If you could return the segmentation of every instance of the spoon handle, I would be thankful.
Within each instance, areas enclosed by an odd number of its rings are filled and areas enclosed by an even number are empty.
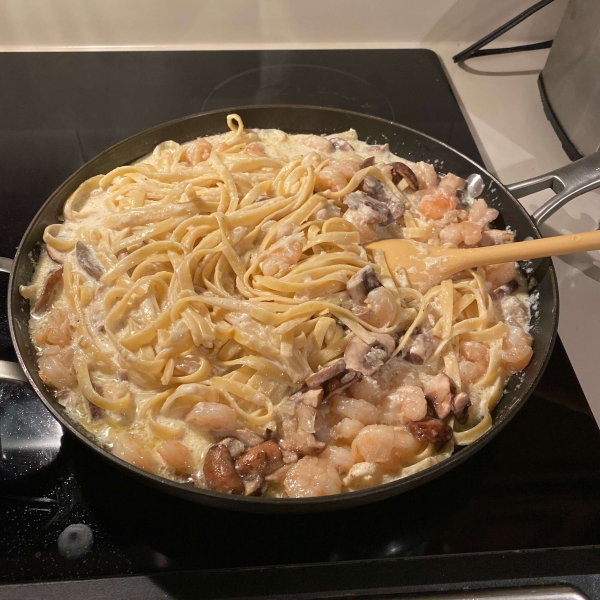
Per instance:
[[[501,245],[469,249],[460,251],[462,260],[466,266],[463,268],[469,268],[506,262],[523,260],[581,252],[600,249],[600,230],[582,233],[556,236]]]

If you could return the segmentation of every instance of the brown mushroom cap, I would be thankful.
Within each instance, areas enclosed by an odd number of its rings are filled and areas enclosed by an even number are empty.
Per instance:
[[[369,292],[378,287],[382,286],[372,265],[367,265],[355,273],[348,281],[346,287],[351,299],[358,304],[362,304],[366,299]]]
[[[350,209],[359,210],[362,208],[362,210],[371,209],[367,212],[372,213],[371,222],[375,222],[384,224],[388,224],[393,221],[394,218],[387,204],[361,191],[355,191],[348,194],[344,197],[343,201]]]
[[[405,180],[411,190],[415,191],[419,189],[419,182],[414,172],[405,164],[401,162],[395,162],[390,164],[392,171],[392,182],[397,185],[403,178]]]
[[[92,250],[81,241],[77,241],[76,246],[76,258],[83,270],[95,279],[99,279],[104,273],[104,269],[97,260]]]
[[[366,158],[359,164],[359,169],[363,169],[375,165],[375,156],[371,156]]]
[[[49,274],[46,280],[41,294],[34,307],[34,312],[38,313],[43,311],[48,307],[58,284],[62,281],[63,271],[63,267],[61,267]]]
[[[233,460],[226,446],[218,444],[210,447],[206,455],[203,470],[208,489],[223,493],[241,495],[245,493],[245,488],[244,483],[240,475],[236,472]]]
[[[323,368],[307,377],[304,381],[309,389],[315,389],[319,388],[327,381],[335,377],[347,369],[344,359],[340,359],[329,366]]]
[[[333,137],[328,139],[331,142],[335,149],[347,152],[354,152],[354,147],[350,143],[342,138],[338,137]]]
[[[346,370],[345,372],[328,381],[325,385],[325,392],[326,390],[325,400],[328,400],[332,395],[340,393],[354,383],[361,377],[360,373],[353,370]]]
[[[420,421],[409,422],[407,426],[408,430],[417,440],[437,444],[446,444],[453,436],[453,429],[438,419],[427,417]]]
[[[360,190],[377,201],[383,203],[388,209],[391,215],[390,222],[399,218],[404,214],[405,208],[403,201],[396,195],[383,183],[378,179],[371,175],[367,175],[363,180],[359,186]]]

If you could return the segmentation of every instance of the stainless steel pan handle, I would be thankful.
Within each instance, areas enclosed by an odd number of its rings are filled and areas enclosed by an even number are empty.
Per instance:
[[[521,198],[530,194],[549,188],[556,192],[555,196],[533,213],[532,218],[539,227],[546,219],[565,204],[574,198],[596,188],[600,187],[600,151],[543,175],[508,185],[507,188],[515,198]]]
[[[26,383],[29,387],[29,382],[24,372],[19,364],[7,361],[0,361],[0,381],[13,381]],[[0,257],[0,272],[10,274],[12,269],[13,260],[5,257]]]

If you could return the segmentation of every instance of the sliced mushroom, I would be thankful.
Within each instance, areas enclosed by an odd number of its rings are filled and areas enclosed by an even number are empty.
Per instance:
[[[332,395],[340,393],[358,380],[361,376],[357,371],[351,370],[346,370],[345,372],[334,378],[329,380],[325,385],[325,400],[329,399]]]
[[[289,400],[294,403],[301,403],[307,406],[315,408],[320,404],[323,398],[324,392],[323,387],[318,387],[320,388],[311,389],[303,391],[297,392],[291,396],[290,396]]]
[[[374,155],[364,159],[359,165],[359,169],[362,169],[367,168],[374,165],[375,163],[375,159]]]
[[[452,411],[457,421],[462,424],[466,423],[468,419],[468,409],[472,404],[470,397],[464,392],[462,392],[453,397],[452,402]]]
[[[453,429],[438,419],[427,417],[420,421],[409,422],[407,425],[408,430],[417,440],[437,444],[446,444],[453,436]]]
[[[449,376],[442,372],[431,379],[427,384],[424,391],[426,399],[439,419],[443,419],[451,413],[453,397],[457,387]]]
[[[327,366],[312,374],[305,379],[305,382],[309,389],[314,390],[320,388],[327,381],[335,377],[347,369],[344,359],[340,359],[328,366]]]
[[[267,475],[282,467],[284,463],[281,451],[279,447],[275,441],[270,440],[249,450],[237,459],[235,466],[237,473],[244,478],[256,475]]]
[[[335,149],[347,152],[353,152],[354,148],[351,144],[342,138],[337,137],[328,138],[333,145]]]
[[[414,172],[405,164],[401,162],[395,162],[390,164],[393,183],[397,185],[401,180],[405,180],[411,190],[415,191],[419,189],[419,182]]]
[[[99,407],[92,403],[88,401],[88,405],[90,414],[90,417],[91,421],[97,421],[101,419],[103,415],[103,410]]]
[[[418,365],[424,364],[431,355],[435,347],[435,341],[430,333],[423,333],[415,336],[411,341],[404,359],[413,364]]]
[[[236,471],[233,459],[227,447],[223,445],[218,444],[210,447],[206,455],[203,470],[208,489],[227,494],[243,495],[245,491],[244,481]]]
[[[55,262],[59,264],[64,264],[66,257],[64,253],[58,250],[47,244],[46,249],[48,256]]]
[[[378,179],[371,175],[367,175],[359,186],[359,189],[376,200],[385,204],[391,213],[392,220],[396,220],[404,214],[405,208],[404,204],[400,198],[395,195],[390,189]]]
[[[281,414],[281,418],[277,431],[279,439],[279,446],[282,452],[292,452],[302,456],[319,454],[325,447],[324,443],[318,441],[313,433],[305,430],[301,426],[299,415],[297,413],[299,408],[309,409],[315,412],[315,409],[303,404],[297,405],[291,404],[294,408],[293,414]],[[302,425],[307,421],[305,414],[302,419]]]
[[[239,440],[232,437],[228,437],[221,440],[218,444],[225,446],[228,450],[232,458],[235,460],[241,456],[246,450],[245,445]]]
[[[52,272],[47,278],[44,284],[43,290],[34,307],[34,312],[38,313],[44,311],[50,304],[53,296],[58,284],[62,281],[63,267],[60,268]]]
[[[258,446],[256,446],[243,454],[236,460],[235,465],[236,472],[243,478],[257,476],[262,476],[267,467],[268,460],[266,452]],[[283,464],[281,460],[280,467]],[[276,444],[271,441],[270,443]]]
[[[347,290],[352,300],[358,304],[362,304],[365,300],[369,292],[378,287],[382,286],[373,267],[370,264],[361,269],[351,277],[347,283]]]
[[[495,289],[489,294],[493,301],[498,301],[512,294],[517,290],[519,286],[517,281],[513,279],[507,283],[500,286]]]
[[[104,269],[97,260],[92,250],[81,241],[77,241],[76,246],[76,258],[83,270],[95,279],[99,279],[104,273]]]
[[[351,209],[366,212],[365,207],[370,209],[369,218],[364,219],[369,223],[374,223],[389,224],[394,218],[387,204],[372,197],[364,192],[359,191],[355,191],[345,195],[343,202]],[[378,216],[371,215],[373,212]]]
[[[366,376],[370,376],[378,370],[391,355],[395,347],[395,342],[393,338],[386,334],[377,336],[376,342],[368,344],[356,336],[351,339],[346,348],[344,355],[347,368],[350,370],[356,371]]]

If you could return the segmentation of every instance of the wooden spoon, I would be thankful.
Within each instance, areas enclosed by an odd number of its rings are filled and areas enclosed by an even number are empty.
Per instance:
[[[383,250],[389,268],[393,271],[400,267],[404,269],[411,285],[417,287],[435,285],[457,273],[466,269],[503,263],[600,249],[600,231],[565,235],[478,248],[455,249],[439,247],[404,239],[388,239],[376,241],[366,245],[366,249],[378,249]]]

